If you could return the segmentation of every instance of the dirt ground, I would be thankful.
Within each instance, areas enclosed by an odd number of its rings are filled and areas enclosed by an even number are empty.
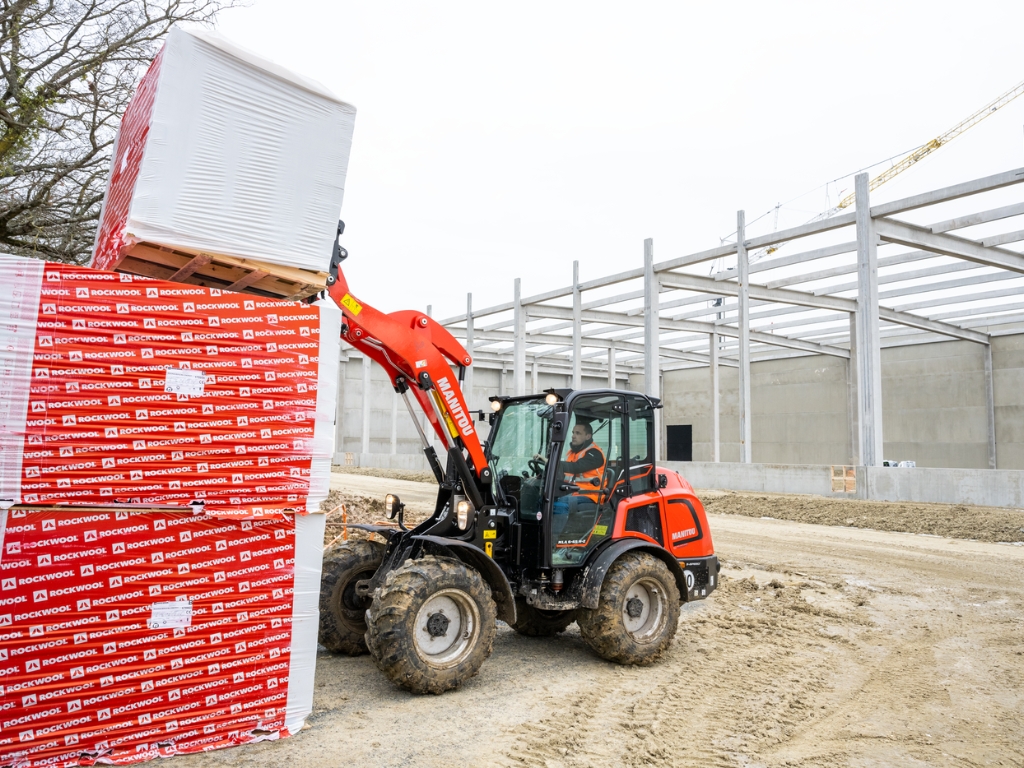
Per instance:
[[[738,492],[700,491],[699,495],[708,512],[780,519],[836,526],[848,526],[889,531],[908,532],[993,542],[1024,542],[1024,510],[941,504],[877,502],[790,494],[762,494]]]
[[[834,516],[839,527],[784,520],[758,506],[759,514],[712,514],[709,522],[724,566],[722,586],[709,600],[685,606],[676,642],[660,663],[649,668],[624,668],[599,660],[584,644],[575,625],[556,639],[522,638],[501,624],[490,660],[461,690],[436,697],[415,697],[390,685],[367,657],[318,656],[314,712],[297,737],[173,760],[181,768],[233,766],[431,766],[470,765],[574,767],[583,766],[931,766],[1024,765],[1024,546],[873,530]],[[380,498],[396,481],[336,474],[333,485],[341,493]],[[704,494],[713,510],[737,512],[719,498]],[[397,492],[414,493],[429,501],[433,493],[425,486]],[[788,497],[804,503],[810,515],[815,505],[806,497]]]

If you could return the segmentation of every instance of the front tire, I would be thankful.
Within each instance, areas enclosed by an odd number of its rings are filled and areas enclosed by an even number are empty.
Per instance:
[[[370,598],[358,598],[354,587],[359,580],[371,578],[381,563],[385,549],[384,545],[376,541],[362,540],[354,540],[343,543],[324,557],[319,612],[319,641],[328,651],[354,656],[364,654],[368,651],[364,638],[366,630],[365,613],[370,604]]]
[[[412,692],[438,694],[456,688],[476,674],[491,652],[496,629],[496,608],[489,587],[477,571],[458,560],[428,556],[407,562],[390,573],[376,593],[367,615],[366,641],[378,666],[391,681]]]
[[[577,618],[583,638],[598,655],[605,659],[623,664],[644,666],[652,664],[671,643],[677,630],[680,614],[680,595],[674,578],[665,563],[650,554],[631,552],[623,555],[613,563],[602,584],[598,609],[580,608]]]
[[[528,636],[541,637],[551,636],[562,632],[576,620],[576,610],[542,610],[529,605],[522,596],[517,596],[515,601],[516,609],[516,621],[510,625],[517,633]]]

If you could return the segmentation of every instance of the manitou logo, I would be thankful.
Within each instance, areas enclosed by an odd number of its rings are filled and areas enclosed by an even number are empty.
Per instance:
[[[457,395],[452,388],[446,376],[438,380],[438,385],[448,405],[449,410],[453,419],[458,425],[464,436],[471,437],[474,433],[472,422],[464,411],[460,403]]]

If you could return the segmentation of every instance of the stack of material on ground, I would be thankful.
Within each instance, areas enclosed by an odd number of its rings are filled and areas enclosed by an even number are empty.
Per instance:
[[[334,434],[341,312],[331,303],[287,301],[223,290],[224,281],[213,278],[189,285],[136,275],[0,256],[0,655],[0,766],[121,764],[294,734],[311,711],[324,519],[318,508],[327,495]],[[212,37],[175,31],[128,109],[149,114],[141,136],[127,117],[119,139],[94,264],[111,264],[142,241],[154,248],[197,249],[276,260],[287,268],[326,268],[341,202],[353,111],[317,87]],[[270,200],[278,201],[275,223],[268,224]],[[290,154],[268,151],[295,142]]]

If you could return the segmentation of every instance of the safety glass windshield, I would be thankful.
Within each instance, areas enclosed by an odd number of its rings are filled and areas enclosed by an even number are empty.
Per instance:
[[[537,466],[534,460],[534,455],[546,456],[548,448],[552,409],[543,399],[505,403],[490,443],[491,464],[493,475],[497,481],[509,475],[527,479],[536,473]]]

